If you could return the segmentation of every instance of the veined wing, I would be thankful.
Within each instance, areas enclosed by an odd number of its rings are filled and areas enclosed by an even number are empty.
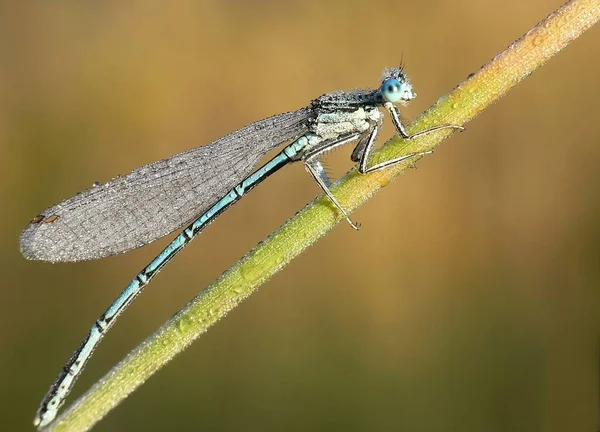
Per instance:
[[[106,183],[86,190],[45,210],[41,215],[33,219],[21,235],[21,253],[28,259],[51,261],[78,261],[100,258],[124,252],[147,244],[178,229],[207,209],[250,173],[264,155],[281,144],[295,139],[308,131],[307,120],[311,111],[305,109],[278,115],[251,124],[209,144],[189,150],[139,168],[127,175],[113,179]]]

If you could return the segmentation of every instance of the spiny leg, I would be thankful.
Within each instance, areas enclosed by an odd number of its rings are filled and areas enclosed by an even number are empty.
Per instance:
[[[412,135],[408,134],[405,129],[401,122],[398,108],[390,102],[386,102],[384,105],[389,112],[393,122],[396,129],[403,139],[408,140],[416,138],[430,133],[436,131],[444,129],[451,129],[464,130],[465,128],[461,126],[457,125],[448,124],[436,126],[416,133]]]
[[[371,167],[367,167],[369,157],[378,133],[378,125],[374,125],[373,130],[361,155],[358,167],[358,173],[365,174],[380,170],[411,158],[428,154],[434,151],[430,151],[418,153],[412,153],[382,162]]]
[[[328,187],[319,174],[319,171],[323,170],[321,163],[317,159],[313,159],[305,162],[306,169],[313,177],[318,184],[328,197],[333,204],[335,205],[345,218],[352,228],[358,231],[360,224],[355,223],[351,220],[349,215],[337,200],[331,192]]]
[[[367,136],[362,135],[353,151],[351,155],[351,160],[356,163],[360,162],[365,151],[367,147],[372,146],[377,136],[379,131],[383,125],[383,116],[380,116],[375,123],[371,122],[369,131]]]
[[[328,175],[325,168],[320,160],[316,159],[314,159],[310,161],[311,165],[311,168],[313,168],[314,172],[319,178],[324,185],[329,188],[332,184],[331,180]]]
[[[302,158],[308,171],[330,200],[342,214],[353,229],[358,230],[360,225],[353,222],[348,214],[329,189],[330,181],[321,163],[318,159],[319,156],[336,147],[347,144],[359,138],[360,134],[354,134],[334,141],[326,142],[309,152]]]
[[[374,143],[377,132],[378,126],[374,125],[374,131],[370,137],[362,155],[358,168],[359,172],[364,174],[380,170],[399,163],[411,158],[433,153],[433,150],[405,155],[385,161],[367,168],[368,159]],[[464,127],[456,125],[444,125],[436,126],[426,130],[410,135],[406,131],[400,119],[399,111],[396,106],[388,102],[385,105],[389,112],[395,127],[400,136],[407,141],[430,133],[436,131],[444,129],[453,129],[464,130]]]
[[[364,174],[383,169],[391,165],[396,164],[410,158],[421,155],[426,154],[431,152],[419,153],[413,153],[396,158],[377,164],[372,167],[367,167],[368,160],[372,149],[376,140],[381,124],[381,120],[378,123],[373,125],[372,130],[366,141],[366,144],[363,149],[355,149],[352,156],[359,157],[358,171],[362,174]]]

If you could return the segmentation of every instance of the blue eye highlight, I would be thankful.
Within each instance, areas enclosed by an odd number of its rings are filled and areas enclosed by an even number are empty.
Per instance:
[[[412,92],[412,88],[410,84],[406,82],[402,82],[395,78],[388,78],[382,82],[379,92],[385,100],[389,102],[394,103],[401,101],[408,101],[412,99],[417,95]]]
[[[389,78],[384,81],[381,85],[380,90],[384,99],[392,103],[397,102],[401,99],[401,83],[397,79],[393,78]]]

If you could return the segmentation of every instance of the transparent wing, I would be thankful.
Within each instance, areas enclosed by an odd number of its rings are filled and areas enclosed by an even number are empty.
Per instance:
[[[293,112],[277,115],[250,125],[211,143],[138,168],[126,176],[118,177],[104,184],[86,190],[45,210],[41,215],[33,219],[21,235],[21,253],[28,259],[51,261],[80,261],[110,256],[142,246],[174,231],[202,213],[251,172],[262,157],[269,151],[288,141],[296,139],[307,131],[308,108]]]

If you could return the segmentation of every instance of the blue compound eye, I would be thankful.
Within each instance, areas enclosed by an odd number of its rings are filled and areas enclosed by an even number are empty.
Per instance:
[[[385,100],[389,102],[394,103],[401,101],[408,101],[412,99],[416,96],[412,91],[412,88],[410,84],[406,82],[401,82],[395,78],[387,78],[381,85],[380,90],[381,94]]]
[[[396,78],[392,78],[385,80],[382,84],[380,90],[385,100],[393,103],[398,102],[401,98],[401,91],[400,93],[401,84]]]

